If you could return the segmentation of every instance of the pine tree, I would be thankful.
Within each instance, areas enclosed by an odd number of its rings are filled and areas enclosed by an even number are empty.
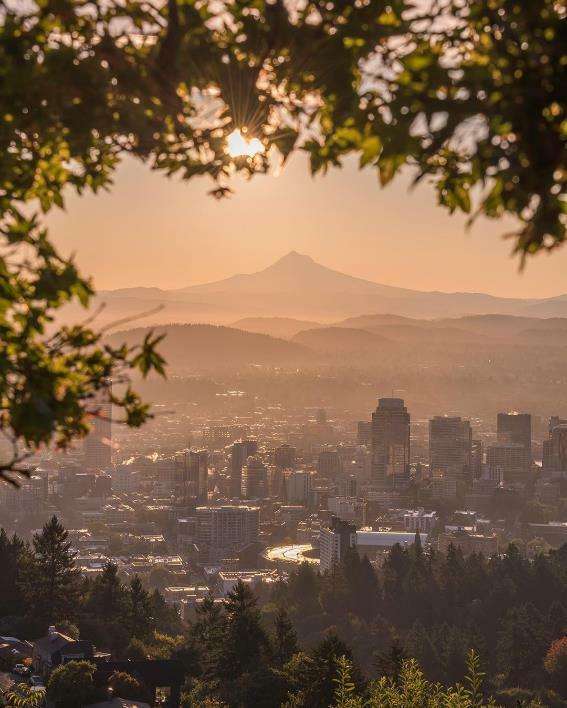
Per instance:
[[[167,604],[164,597],[157,588],[151,594],[149,598],[151,615],[154,625],[159,628],[161,632],[175,634],[181,630],[180,619],[177,610],[173,607]]]
[[[24,614],[24,599],[19,591],[19,586],[22,581],[25,566],[29,564],[30,558],[29,548],[25,542],[15,534],[10,539],[3,528],[0,531],[0,565],[2,580],[0,584],[0,607],[4,616]]]
[[[273,654],[276,667],[283,667],[299,649],[296,632],[285,608],[281,607],[278,610],[274,620],[274,649]]]
[[[266,651],[269,647],[268,638],[262,626],[255,596],[245,584],[239,581],[227,596],[225,603],[225,635],[224,639],[225,649],[223,657],[223,670],[226,677],[235,679],[244,672],[257,671],[265,656]]]
[[[291,574],[288,585],[289,589],[289,595],[291,602],[297,609],[299,613],[308,615],[316,612],[319,608],[318,602],[319,586],[320,582],[318,577],[311,565],[305,562],[299,565],[298,570]]]
[[[331,634],[320,642],[316,647],[311,656],[312,660],[308,667],[302,692],[304,696],[304,708],[318,708],[332,705],[336,686],[336,682],[339,677],[339,660],[344,657],[352,664],[352,654],[348,646],[335,634]],[[358,687],[361,683],[359,670],[353,665],[349,679]]]
[[[139,576],[135,575],[130,582],[128,596],[129,600],[128,605],[128,612],[129,628],[132,636],[139,639],[142,639],[149,636],[153,630],[154,624],[152,613],[152,608],[150,595],[144,588]]]
[[[215,602],[213,597],[209,595],[196,608],[197,620],[193,628],[193,634],[196,646],[200,649],[199,661],[200,667],[200,674],[203,680],[212,691],[220,676],[220,662],[222,653],[224,649],[224,609],[220,604]]]
[[[119,618],[123,618],[127,607],[127,593],[118,576],[118,569],[117,565],[109,562],[105,566],[101,574],[96,577],[93,582],[88,603],[89,610],[97,616],[111,621]]]
[[[403,595],[403,582],[410,566],[408,551],[399,544],[395,544],[391,549],[385,560],[382,573],[383,577],[384,596],[387,601],[393,605],[398,604]]]
[[[55,624],[59,620],[66,619],[73,620],[77,613],[79,601],[80,576],[75,566],[75,555],[68,540],[68,534],[55,515],[45,525],[40,533],[33,536],[33,557],[23,581],[26,604],[30,615],[47,625]]]
[[[380,588],[376,574],[367,556],[360,558],[355,550],[354,552],[347,553],[343,570],[345,576],[349,594],[349,604],[351,611],[367,621],[371,621],[375,617],[380,599]]]
[[[389,649],[381,652],[377,652],[375,661],[378,677],[384,676],[397,682],[404,662],[408,657],[400,644],[395,640],[391,645]]]
[[[496,648],[497,662],[508,683],[512,685],[529,686],[540,679],[542,663],[549,641],[544,619],[535,607],[525,605],[512,607],[503,618]]]
[[[547,617],[547,625],[549,630],[550,636],[554,639],[567,634],[567,611],[562,603],[558,601],[555,601],[550,605]]]

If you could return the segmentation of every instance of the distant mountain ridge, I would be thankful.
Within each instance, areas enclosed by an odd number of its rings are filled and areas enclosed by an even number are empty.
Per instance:
[[[98,292],[95,304],[105,303],[103,322],[138,315],[159,307],[160,311],[147,316],[143,323],[192,322],[227,324],[243,318],[276,317],[330,324],[339,320],[371,313],[409,318],[426,319],[493,314],[541,317],[567,317],[567,295],[538,299],[504,298],[482,293],[421,291],[381,284],[346,274],[319,264],[309,256],[292,251],[264,269],[250,274],[237,274],[222,280],[170,290],[148,287],[125,288]],[[73,315],[73,307],[67,311]]]
[[[211,369],[239,367],[257,364],[262,365],[285,365],[305,363],[310,359],[310,352],[298,343],[276,338],[263,334],[249,333],[237,329],[214,325],[190,324],[172,324],[153,328],[138,328],[117,332],[108,337],[108,341],[115,344],[125,343],[131,346],[138,344],[151,329],[157,334],[166,334],[159,347],[160,354],[166,359],[168,367],[177,372],[195,369]]]
[[[124,330],[111,335],[106,339],[112,344],[137,345],[150,329],[167,335],[158,348],[165,358],[170,372],[183,375],[198,371],[231,370],[257,366],[308,367],[327,363],[348,367],[361,365],[399,367],[429,366],[435,369],[465,365],[473,370],[483,362],[497,358],[501,361],[523,362],[526,357],[535,362],[549,362],[553,365],[563,360],[567,347],[567,319],[543,319],[506,316],[483,316],[433,320],[411,320],[407,318],[386,318],[380,315],[347,319],[330,326],[308,322],[309,327],[296,331],[288,329],[287,338],[270,335],[270,318],[261,318],[267,333],[252,332],[234,327],[200,324],[174,324]],[[297,327],[298,321],[284,321],[285,327]],[[366,323],[365,327],[353,327],[353,320]],[[277,328],[283,326],[279,318],[275,318]]]

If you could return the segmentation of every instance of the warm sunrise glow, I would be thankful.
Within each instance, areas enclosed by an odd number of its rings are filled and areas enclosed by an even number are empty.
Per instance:
[[[236,129],[227,136],[227,151],[231,157],[253,157],[264,152],[265,148],[261,141],[257,138],[248,139],[243,136],[240,129]]]

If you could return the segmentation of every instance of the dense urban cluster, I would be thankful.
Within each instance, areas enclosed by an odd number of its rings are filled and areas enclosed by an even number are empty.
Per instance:
[[[441,415],[414,421],[402,398],[383,397],[366,420],[354,420],[350,411],[263,406],[237,388],[222,393],[223,418],[183,404],[157,406],[155,419],[139,433],[113,423],[111,406],[102,402],[85,443],[63,455],[47,451],[30,461],[30,477],[18,487],[0,486],[0,567],[0,656],[5,703],[18,691],[47,697],[57,708],[110,703],[111,698],[189,706],[402,706],[395,695],[429,690],[428,706],[455,699],[457,706],[481,705],[492,696],[498,705],[567,705],[567,422],[555,416],[546,421],[526,413],[502,413],[490,421]]]

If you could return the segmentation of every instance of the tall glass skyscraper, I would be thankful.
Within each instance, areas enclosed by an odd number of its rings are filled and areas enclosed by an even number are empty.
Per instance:
[[[393,488],[406,486],[409,481],[410,449],[410,416],[402,399],[396,398],[381,398],[372,416],[371,446],[372,452],[372,482],[383,488]]]

